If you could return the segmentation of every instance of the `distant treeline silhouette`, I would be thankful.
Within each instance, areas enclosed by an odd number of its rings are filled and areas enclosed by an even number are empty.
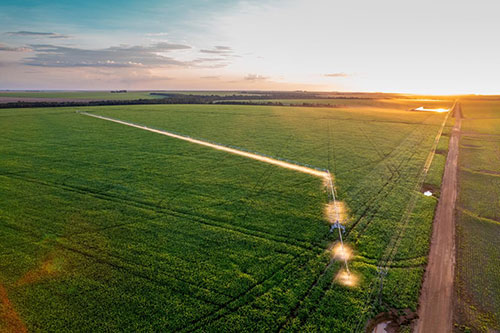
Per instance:
[[[257,102],[261,100],[298,99],[312,98],[317,99],[330,99],[334,98],[351,99],[368,99],[361,97],[331,97],[318,95],[308,92],[266,92],[261,94],[243,95],[201,95],[189,94],[167,93],[149,93],[153,96],[160,96],[164,98],[121,100],[77,101],[79,100],[67,101],[23,101],[4,103],[0,103],[0,108],[24,108],[47,107],[66,107],[89,106],[124,105],[173,104],[217,104],[240,105],[275,105],[280,106],[285,105],[281,102],[277,101]],[[329,104],[304,102],[293,105],[317,107],[320,106],[333,107]]]

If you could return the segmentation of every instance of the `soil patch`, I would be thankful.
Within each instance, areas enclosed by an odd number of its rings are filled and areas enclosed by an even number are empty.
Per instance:
[[[34,269],[29,271],[16,282],[16,285],[19,286],[35,283],[46,278],[53,277],[60,273],[62,269],[62,261],[57,259],[53,256],[50,256],[44,260],[39,266]]]
[[[436,197],[439,197],[440,195],[440,188],[434,185],[426,183],[425,183],[422,185],[421,192],[424,193],[428,191],[432,192],[432,195]]]
[[[381,313],[376,316],[372,320],[368,322],[365,329],[367,333],[399,333],[402,326],[413,326],[414,322],[418,318],[417,314],[409,309],[404,309],[402,315],[397,309],[391,309],[390,311]]]
[[[24,324],[15,310],[8,297],[6,289],[0,284],[0,331],[22,333],[28,332]]]

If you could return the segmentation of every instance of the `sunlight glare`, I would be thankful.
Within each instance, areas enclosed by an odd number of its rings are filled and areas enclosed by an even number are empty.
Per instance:
[[[448,112],[449,110],[450,109],[440,108],[432,109],[428,108],[424,108],[423,106],[413,109],[416,111],[424,111],[437,112],[441,113],[444,112]]]
[[[349,260],[352,256],[352,251],[349,247],[344,244],[343,247],[341,243],[337,243],[334,247],[332,251],[333,257],[338,260],[343,260],[341,261]]]
[[[350,287],[354,287],[358,285],[358,283],[359,277],[355,274],[353,272],[349,272],[344,269],[341,269],[334,279],[337,281],[341,284]]]

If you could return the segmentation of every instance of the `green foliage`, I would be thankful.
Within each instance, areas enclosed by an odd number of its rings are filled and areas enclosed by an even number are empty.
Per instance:
[[[0,110],[0,280],[23,321],[32,330],[76,330],[95,331],[115,330],[172,331],[181,329],[207,331],[270,331],[282,328],[288,331],[352,331],[360,328],[375,312],[387,307],[415,308],[435,201],[432,197],[419,200],[407,228],[401,222],[419,175],[444,115],[368,108],[344,109],[241,106],[171,105],[111,106],[79,109],[89,111],[330,169],[333,173],[340,197],[350,210],[346,239],[356,252],[351,268],[360,279],[358,287],[347,288],[334,281],[340,265],[331,261],[325,249],[337,237],[329,234],[323,210],[328,199],[320,179],[129,127],[76,114],[72,108]],[[385,290],[378,296],[377,263],[399,234],[402,238],[385,287],[398,286],[398,297]]]
[[[319,98],[316,96],[293,98],[282,98],[250,99],[247,100],[237,99],[231,101],[233,102],[257,104],[279,103],[286,106],[326,106],[339,108],[354,107],[387,108],[386,109],[410,110],[422,106],[430,108],[449,108],[453,104],[448,100],[439,100],[435,101],[414,99],[398,98],[389,99],[387,98],[378,98],[373,94],[370,98],[353,98],[350,96],[342,97],[338,96],[330,98],[326,96]],[[224,102],[230,102],[231,100],[227,101]]]
[[[498,128],[500,117],[500,102],[482,101],[469,101],[463,103],[463,112],[466,117],[461,125],[463,130],[460,142],[460,159],[459,188],[456,238],[457,242],[456,275],[455,281],[456,297],[455,308],[458,330],[465,332],[488,332],[500,329],[500,256],[498,248],[500,232],[500,138]]]
[[[134,91],[122,93],[114,93],[103,91],[79,91],[69,92],[65,91],[57,92],[47,92],[44,91],[40,92],[0,92],[0,97],[36,98],[48,98],[84,100],[88,99],[93,100],[131,100],[136,99],[157,98],[157,96],[150,95],[150,92],[142,91]]]

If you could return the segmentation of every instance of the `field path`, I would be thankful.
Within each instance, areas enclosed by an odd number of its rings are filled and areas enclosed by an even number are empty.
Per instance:
[[[322,178],[328,183],[330,182],[331,178],[329,171],[322,169],[300,165],[256,153],[252,153],[218,144],[192,138],[188,136],[181,135],[170,132],[128,122],[117,119],[107,117],[85,112],[77,112],[80,114],[97,118],[144,130],[160,134],[185,141],[208,147],[252,159],[301,172]]]
[[[457,178],[459,143],[462,113],[460,104],[456,103],[454,110],[455,122],[451,135],[449,145],[449,150],[446,161],[442,184],[441,193],[434,218],[429,260],[424,277],[424,281],[419,301],[418,320],[415,333],[452,332],[453,314],[453,288],[455,257],[455,206],[457,194]]]

